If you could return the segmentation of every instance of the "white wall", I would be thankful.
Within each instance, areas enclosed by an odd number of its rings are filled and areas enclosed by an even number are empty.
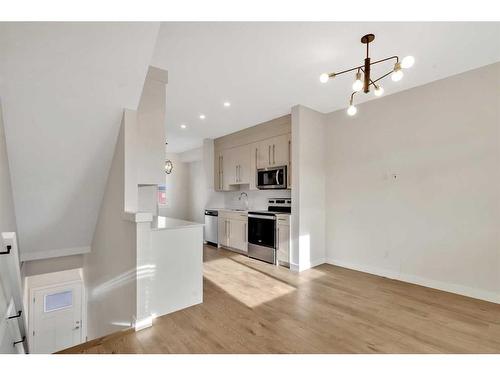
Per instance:
[[[209,201],[212,194],[208,188],[203,160],[199,160],[189,163],[189,205],[188,220],[196,222],[204,223],[204,211]]]
[[[2,59],[0,64],[1,88],[5,130],[7,138],[19,244],[22,260],[89,251],[118,133],[123,108],[136,108],[160,24],[147,22],[87,22],[75,23],[53,22],[5,22],[0,24],[0,40]]]
[[[324,146],[326,151],[326,237],[328,262],[484,299],[500,302],[500,241],[499,234],[500,212],[500,116],[500,63],[491,65],[360,105],[356,117],[349,118],[343,110],[329,114]]]
[[[124,210],[125,160],[125,140],[124,127],[123,122],[117,141],[110,171],[92,243],[92,251],[84,256],[84,281],[86,285],[88,298],[88,336],[89,340],[132,326],[136,309],[136,223],[124,220],[123,215]]]
[[[154,67],[150,66],[147,75],[142,92],[141,97],[137,111],[137,119],[138,123],[136,144],[137,150],[136,156],[138,168],[137,171],[137,179],[139,184],[151,184],[155,185],[162,184],[164,175],[164,162],[165,126],[166,88],[168,77],[167,71]]]
[[[292,108],[292,166],[293,170],[292,177],[292,247],[291,268],[301,271],[325,262],[325,152],[324,148],[325,126],[325,115],[306,107],[298,105]]]
[[[16,225],[14,206],[12,191],[10,174],[5,135],[3,123],[1,101],[0,103],[0,232],[17,232]]]
[[[36,260],[23,262],[22,267],[22,276],[31,276],[63,271],[73,269],[82,268],[84,263],[84,256],[80,254],[75,255],[45,259]]]
[[[159,214],[162,216],[166,216],[185,220],[189,220],[189,163],[182,162],[179,154],[171,153],[166,153],[166,159],[172,160],[173,166],[172,174],[165,174],[166,196],[167,204],[159,207]]]

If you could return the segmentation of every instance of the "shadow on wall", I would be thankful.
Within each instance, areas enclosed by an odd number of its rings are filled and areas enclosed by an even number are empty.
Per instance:
[[[97,300],[106,298],[107,295],[114,290],[128,284],[137,282],[135,280],[150,280],[154,279],[156,271],[156,266],[151,264],[138,267],[121,274],[107,281],[100,284],[94,288],[91,293],[91,297]]]

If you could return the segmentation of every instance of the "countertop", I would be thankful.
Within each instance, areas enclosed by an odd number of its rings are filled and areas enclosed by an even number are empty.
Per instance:
[[[174,218],[162,216],[155,216],[151,225],[152,225],[152,230],[180,229],[184,228],[199,227],[205,226],[201,223],[193,222]]]

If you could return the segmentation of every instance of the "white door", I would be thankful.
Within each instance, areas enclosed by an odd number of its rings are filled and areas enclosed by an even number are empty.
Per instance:
[[[82,284],[78,282],[47,288],[34,289],[32,293],[33,323],[31,329],[33,353],[52,353],[82,343]]]

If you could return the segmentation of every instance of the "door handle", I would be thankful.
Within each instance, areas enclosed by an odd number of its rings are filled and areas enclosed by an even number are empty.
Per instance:
[[[273,164],[275,164],[275,144],[273,144]]]
[[[271,147],[269,144],[268,149],[268,164],[270,165],[271,163],[271,159],[270,155],[271,151]]]
[[[279,170],[277,170],[276,173],[276,179],[277,185],[280,185],[279,178]]]

